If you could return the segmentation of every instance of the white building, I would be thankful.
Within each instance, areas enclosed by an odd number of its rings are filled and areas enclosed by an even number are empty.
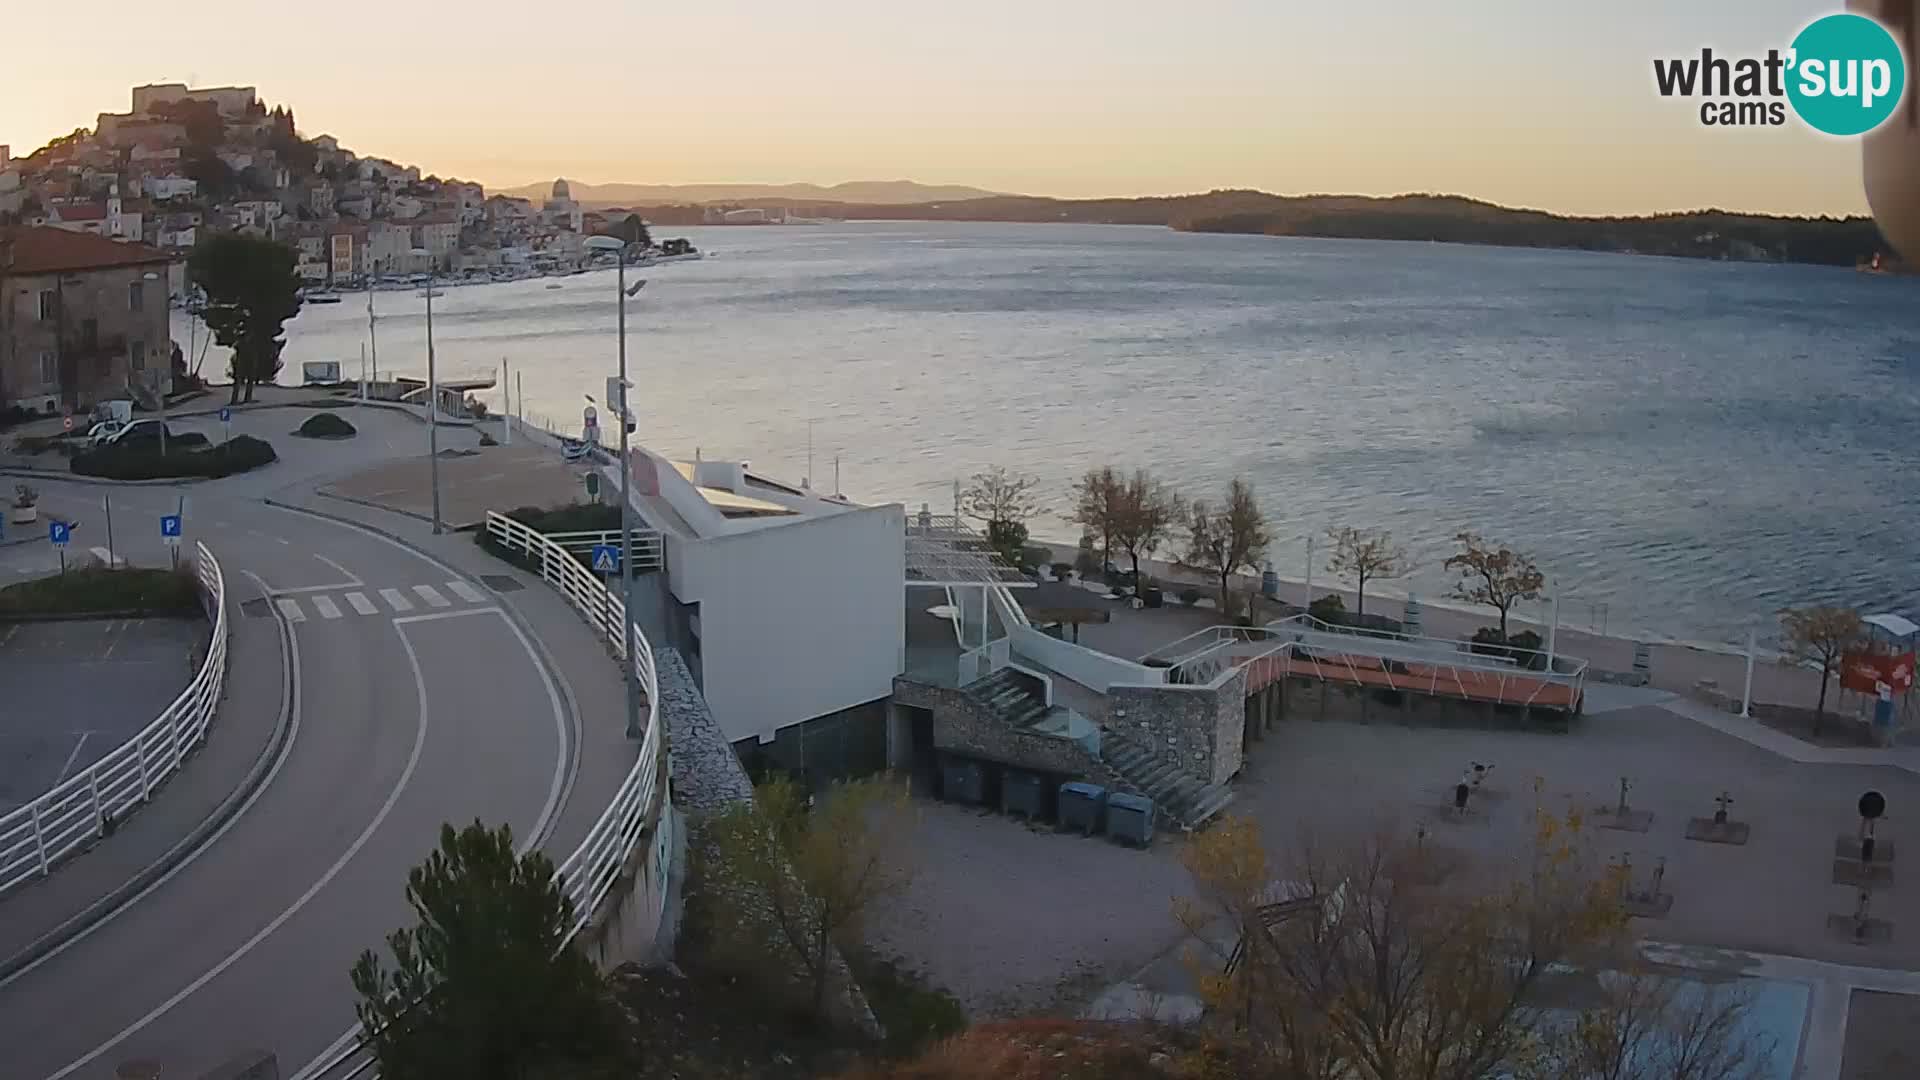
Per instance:
[[[197,192],[197,181],[188,177],[177,175],[148,176],[142,181],[143,191],[146,197],[155,200],[165,200],[175,198],[193,198]]]
[[[674,462],[646,450],[635,451],[635,511],[662,536],[666,569],[658,617],[665,643],[680,649],[702,685],[704,695],[728,741],[773,742],[777,733],[808,722],[850,720],[863,726],[876,746],[884,745],[887,700],[906,661],[904,508],[899,505],[862,506],[806,488],[772,481],[741,462]],[[603,468],[609,491],[618,491],[618,468]]]

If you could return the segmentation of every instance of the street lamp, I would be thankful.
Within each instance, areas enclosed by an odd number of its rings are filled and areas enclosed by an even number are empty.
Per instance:
[[[617,257],[618,372],[620,399],[617,403],[620,429],[621,499],[621,565],[624,620],[623,633],[626,672],[627,738],[639,738],[644,735],[639,718],[639,690],[634,658],[635,636],[633,630],[634,619],[631,509],[630,488],[632,470],[629,458],[629,388],[627,374],[625,301],[646,285],[642,278],[629,291],[624,278],[628,242],[613,236],[594,236],[585,240],[586,247],[595,251],[614,251]]]
[[[437,384],[435,374],[435,354],[432,331],[432,300],[434,292],[434,276],[432,270],[432,253],[423,248],[413,248],[410,255],[428,258],[427,286],[423,293],[426,303],[427,369],[429,417],[430,482],[432,502],[432,532],[437,535],[442,533],[440,488],[438,480],[437,431]]]

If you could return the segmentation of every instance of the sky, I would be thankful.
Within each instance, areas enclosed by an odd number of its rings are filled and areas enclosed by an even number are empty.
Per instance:
[[[579,0],[553,8],[475,0],[456,6],[339,0],[320,5],[261,5],[251,0],[92,0],[84,18],[118,32],[7,52],[0,104],[0,140],[21,155],[107,111],[125,111],[132,84],[256,85],[265,102],[293,107],[303,134],[333,133],[348,148],[499,187],[563,177],[592,183],[811,182],[906,179],[1060,197],[1172,194],[1242,186],[1286,194],[1445,192],[1568,214],[1638,213],[1704,207],[1775,213],[1864,213],[1858,146],[1799,127],[1704,128],[1694,105],[1656,95],[1652,59],[1785,46],[1805,22],[1841,7],[1839,0],[1614,0],[1606,5],[1555,0],[1336,0],[1327,4],[1289,0],[978,0],[962,5],[911,0],[825,0],[798,8],[749,0]]]

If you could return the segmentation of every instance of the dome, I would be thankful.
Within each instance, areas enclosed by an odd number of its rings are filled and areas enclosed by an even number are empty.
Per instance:
[[[553,185],[551,196],[555,201],[570,199],[570,190],[568,184],[564,179],[556,179]]]

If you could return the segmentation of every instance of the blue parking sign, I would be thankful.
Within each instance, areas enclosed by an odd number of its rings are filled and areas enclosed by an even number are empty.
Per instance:
[[[619,571],[620,561],[619,550],[615,545],[601,544],[593,545],[591,556],[591,564],[594,571],[604,573],[613,573]]]
[[[51,543],[56,546],[65,546],[69,543],[71,527],[68,523],[61,521],[49,521],[49,538]]]
[[[160,529],[162,537],[176,540],[182,536],[182,520],[180,514],[162,515],[160,519]]]
[[[223,423],[229,422],[231,417],[231,409],[227,407],[222,407],[219,411],[219,420]]]

